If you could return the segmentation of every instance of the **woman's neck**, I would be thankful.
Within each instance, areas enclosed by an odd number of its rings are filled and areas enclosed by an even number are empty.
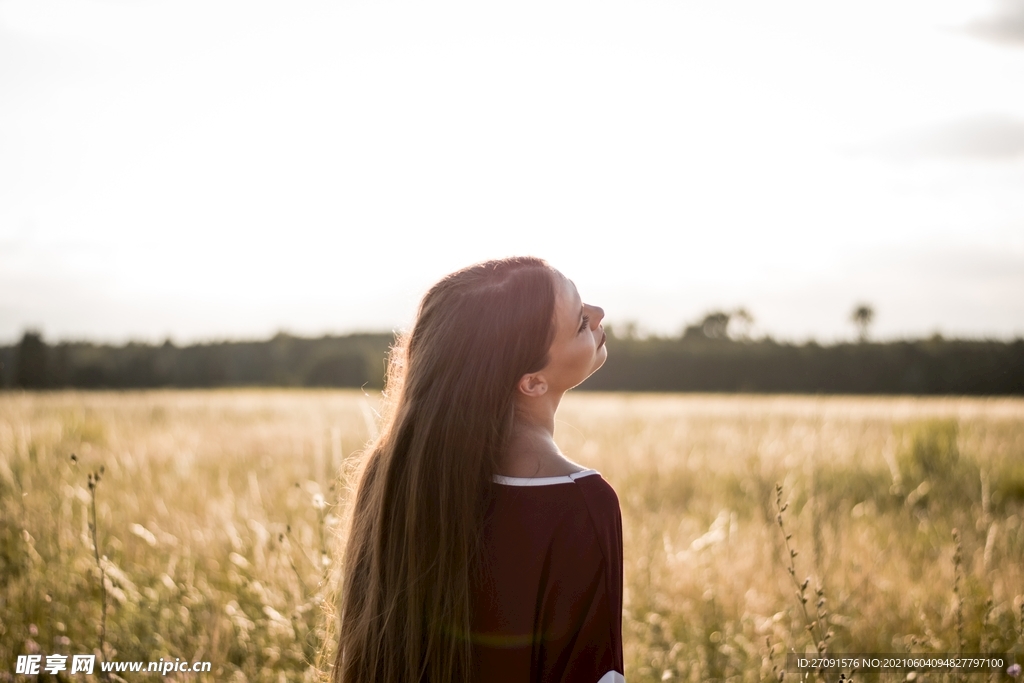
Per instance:
[[[527,403],[517,406],[516,416],[508,448],[498,466],[498,474],[511,477],[535,478],[553,476],[562,476],[587,469],[568,459],[559,449],[554,440],[554,415],[558,401],[551,401],[549,396],[548,401]]]

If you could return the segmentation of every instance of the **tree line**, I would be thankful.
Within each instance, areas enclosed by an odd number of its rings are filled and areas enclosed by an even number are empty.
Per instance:
[[[7,388],[43,389],[56,388],[118,389],[168,387],[277,386],[382,387],[387,353],[394,339],[391,333],[373,333],[305,338],[281,333],[265,341],[227,341],[178,346],[169,341],[157,345],[134,342],[119,346],[67,341],[49,346],[37,332],[26,332],[16,346],[0,347],[0,386]]]
[[[991,395],[1024,395],[1024,340],[986,341],[933,338],[879,343],[866,340],[828,345],[781,343],[768,338],[754,340],[726,335],[728,321],[710,314],[702,323],[690,326],[680,336],[639,338],[634,331],[609,329],[609,356],[604,368],[579,387],[583,390],[617,391]],[[281,333],[264,341],[228,341],[179,346],[172,343],[109,345],[67,341],[49,345],[38,332],[26,332],[17,344],[0,347],[0,387],[7,389],[118,389],[172,387],[186,388],[244,386],[345,387],[383,388],[388,350],[395,340],[392,333],[372,333],[306,338]]]

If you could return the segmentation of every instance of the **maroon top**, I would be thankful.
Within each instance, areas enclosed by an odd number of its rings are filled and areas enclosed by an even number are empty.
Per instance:
[[[612,487],[593,469],[566,476],[531,479],[496,477],[493,500],[484,526],[482,570],[475,586],[473,620],[473,681],[480,683],[612,683],[624,681],[621,629],[622,597],[622,532],[618,499]]]

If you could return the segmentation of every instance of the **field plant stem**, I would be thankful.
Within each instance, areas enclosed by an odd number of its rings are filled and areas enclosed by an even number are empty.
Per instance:
[[[954,581],[953,585],[955,612],[956,642],[956,650],[958,658],[962,653],[964,643],[963,632],[963,615],[961,591],[962,573],[962,547],[959,530],[955,528],[952,531],[952,536],[955,544],[955,548],[953,560],[954,566]],[[959,681],[962,680],[959,671],[955,671],[955,680]]]
[[[288,559],[291,567],[297,578],[302,592],[301,594],[303,600],[307,599],[309,594],[308,588],[300,573],[291,557],[289,555]]]
[[[279,536],[279,542],[283,544],[286,537],[289,539],[289,546],[285,553],[291,568],[296,577],[301,590],[301,597],[303,601],[307,600],[310,594],[308,587],[294,561],[290,547],[291,531],[291,525],[287,524],[285,533]],[[304,551],[300,553],[308,560],[310,560]]]
[[[98,549],[97,522],[96,493],[103,469],[101,465],[101,470],[88,474],[88,487],[90,494],[90,510],[91,518],[89,526],[92,538],[95,562],[99,571],[100,579],[101,607],[101,615],[99,639],[99,651],[101,662],[105,660],[105,639],[106,629],[107,595],[105,584],[105,573],[100,558]],[[108,676],[101,671],[101,675],[104,680],[108,680]]]
[[[807,590],[810,583],[810,576],[801,582],[796,578],[795,558],[799,553],[789,544],[793,535],[785,531],[783,514],[788,508],[788,503],[782,503],[782,495],[783,489],[781,484],[776,484],[776,504],[777,514],[776,521],[783,535],[784,544],[789,564],[787,569],[797,589],[796,593],[804,618],[807,630],[814,641],[819,658],[824,658],[827,654],[828,642],[832,636],[832,632],[825,632],[824,620],[826,616],[824,592],[820,585],[816,587],[815,593],[817,598],[816,607],[816,618],[811,618],[806,606],[808,601]]]
[[[319,573],[323,574],[326,558],[328,557],[327,550],[326,525],[325,520],[325,506],[322,504],[317,507],[318,521],[318,527],[320,546],[320,558]]]
[[[768,651],[768,659],[772,669],[772,677],[780,683],[784,680],[785,674],[785,669],[778,666],[775,661],[774,645],[772,644],[770,635],[765,637],[765,644]]]

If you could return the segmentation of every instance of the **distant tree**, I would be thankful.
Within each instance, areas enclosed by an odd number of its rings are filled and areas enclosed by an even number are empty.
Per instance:
[[[728,328],[732,313],[721,311],[713,311],[706,314],[702,320],[696,324],[687,326],[684,331],[683,337],[691,339],[696,338],[702,338],[720,340],[728,339]]]
[[[730,320],[730,324],[735,323],[740,329],[732,336],[745,340],[749,339],[751,328],[754,322],[754,318],[744,307],[740,307],[732,312]]]
[[[17,347],[15,383],[19,387],[31,389],[43,388],[48,386],[48,348],[40,333],[30,330],[25,332]]]
[[[851,314],[851,320],[858,329],[858,333],[859,341],[863,343],[867,340],[869,328],[874,319],[875,313],[873,308],[870,304],[862,303],[856,306]]]
[[[711,339],[724,339],[728,338],[728,328],[731,318],[731,314],[726,312],[717,311],[707,314],[702,323],[702,328],[705,336]]]

